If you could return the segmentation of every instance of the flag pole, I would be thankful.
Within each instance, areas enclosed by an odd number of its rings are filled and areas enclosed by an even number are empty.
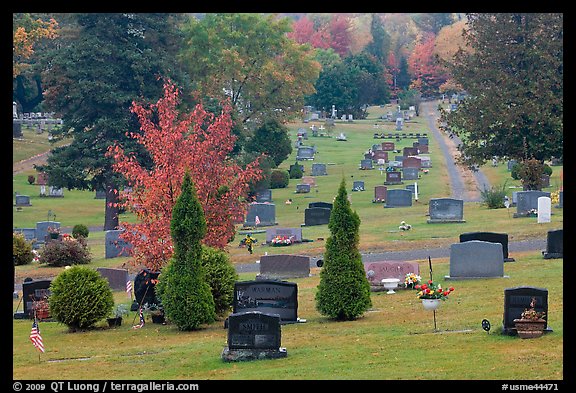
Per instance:
[[[428,257],[429,263],[429,268],[430,276],[430,280],[433,281],[432,266],[431,260],[430,256]],[[433,312],[434,330],[435,331],[437,331],[436,314],[436,309],[434,309]]]

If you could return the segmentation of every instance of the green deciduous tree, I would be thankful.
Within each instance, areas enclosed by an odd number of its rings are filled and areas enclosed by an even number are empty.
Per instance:
[[[320,275],[320,282],[317,289],[316,298],[316,307],[320,313],[334,319],[341,320],[352,320],[356,319],[372,306],[370,294],[370,286],[365,274],[361,256],[358,248],[359,242],[359,235],[360,219],[357,213],[352,210],[347,195],[345,180],[342,179],[337,195],[335,199],[328,226],[331,235],[326,242],[326,250],[324,254],[324,262]]]

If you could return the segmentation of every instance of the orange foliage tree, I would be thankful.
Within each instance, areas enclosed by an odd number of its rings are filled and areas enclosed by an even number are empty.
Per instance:
[[[164,84],[164,96],[147,108],[134,102],[131,110],[139,118],[141,133],[127,132],[128,138],[133,138],[147,150],[153,162],[151,170],[143,167],[133,154],[126,153],[117,142],[108,148],[107,155],[114,158],[113,169],[124,176],[131,190],[118,190],[120,205],[136,215],[138,223],[121,222],[124,231],[120,237],[132,245],[133,263],[143,264],[150,269],[157,271],[167,263],[173,252],[170,228],[172,209],[181,191],[181,185],[185,171],[189,171],[197,190],[198,197],[204,210],[207,227],[207,233],[203,240],[206,245],[222,249],[234,238],[235,224],[242,221],[246,213],[247,205],[246,197],[250,182],[259,180],[263,173],[258,167],[259,158],[242,169],[228,156],[234,145],[235,137],[232,133],[231,107],[226,103],[218,117],[206,111],[199,103],[191,113],[180,115],[177,109],[179,91],[169,79]]]

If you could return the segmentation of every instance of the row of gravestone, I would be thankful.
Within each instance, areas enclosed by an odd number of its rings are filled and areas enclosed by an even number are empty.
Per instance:
[[[277,225],[275,213],[275,204],[271,203],[259,203],[255,202],[250,204],[247,213],[244,223],[244,227],[256,227],[256,216],[259,220],[258,226],[264,227]],[[304,211],[304,222],[303,226],[311,226],[328,224],[332,207],[332,203],[322,202],[311,202],[308,207]]]

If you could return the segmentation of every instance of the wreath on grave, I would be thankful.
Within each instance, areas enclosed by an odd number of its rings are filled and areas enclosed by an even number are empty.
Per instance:
[[[274,237],[271,241],[271,245],[276,247],[283,246],[288,246],[292,244],[294,240],[294,236],[287,237],[289,236],[281,236],[279,235]]]

